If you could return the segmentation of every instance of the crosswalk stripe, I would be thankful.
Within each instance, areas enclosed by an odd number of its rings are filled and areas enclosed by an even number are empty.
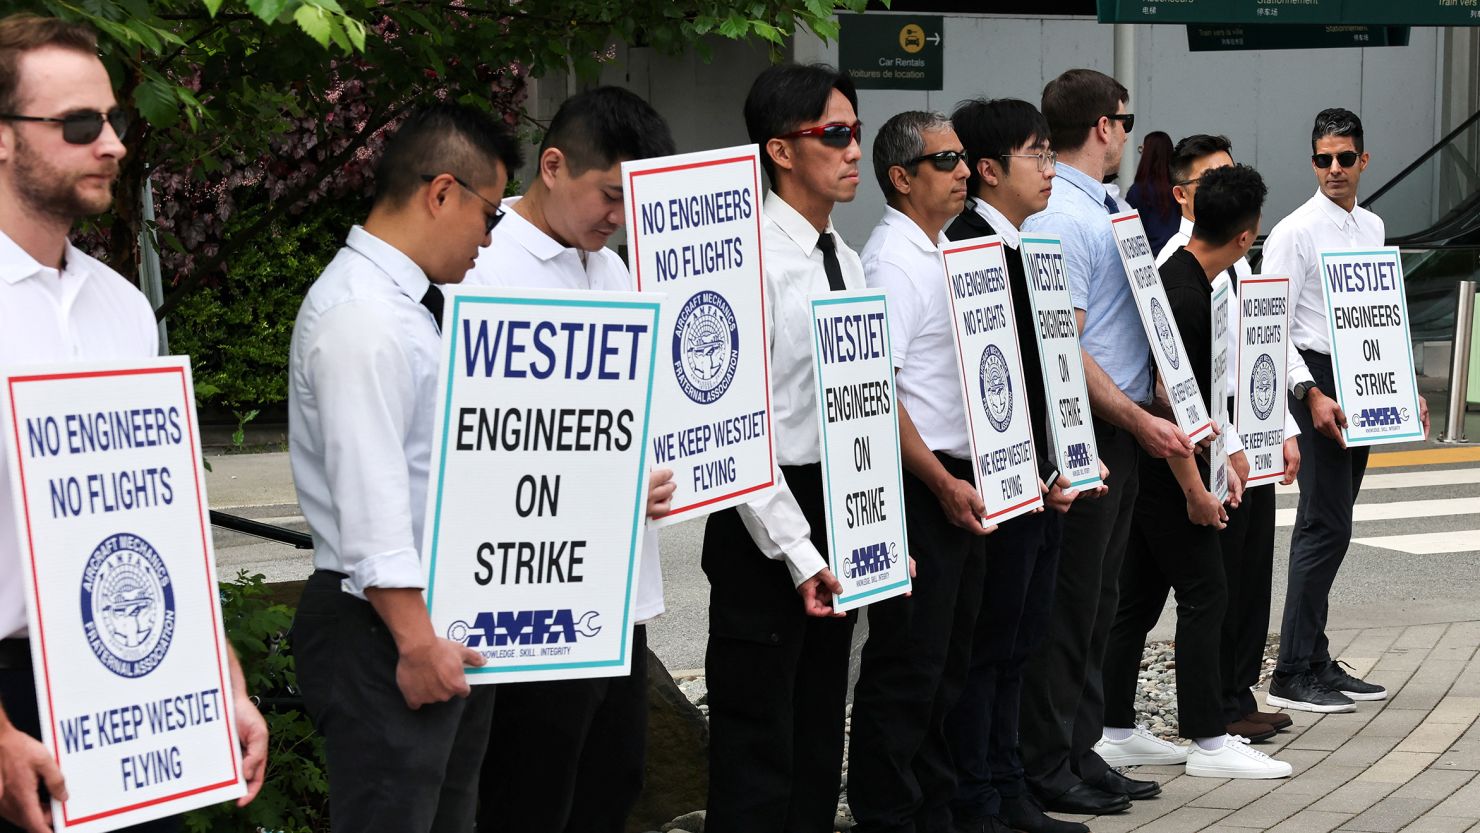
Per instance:
[[[1480,514],[1480,499],[1473,497],[1441,499],[1364,504],[1359,502],[1354,508],[1354,518],[1355,522],[1394,520],[1412,518],[1430,518],[1459,515]],[[1276,526],[1293,526],[1297,509],[1291,507],[1276,510]]]
[[[1363,493],[1374,490],[1423,487],[1437,487],[1480,483],[1480,466],[1460,469],[1427,469],[1418,471],[1376,474],[1369,474],[1364,477],[1361,489]],[[1277,494],[1298,494],[1298,483],[1286,486],[1276,484]]]
[[[1354,538],[1352,543],[1365,545],[1413,554],[1436,554],[1473,551],[1480,548],[1480,529],[1471,529],[1445,532]]]

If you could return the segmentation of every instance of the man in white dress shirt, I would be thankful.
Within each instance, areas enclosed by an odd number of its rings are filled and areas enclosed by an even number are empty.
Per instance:
[[[912,597],[896,597],[869,605],[869,631],[855,692],[850,751],[849,796],[859,833],[905,833],[952,830],[951,803],[955,790],[954,767],[942,724],[964,687],[986,568],[985,535],[997,527],[984,525],[985,503],[975,487],[940,245],[948,242],[943,229],[961,213],[967,194],[968,167],[963,146],[949,120],[938,114],[912,111],[893,116],[881,129],[872,146],[875,174],[889,204],[864,249],[862,261],[869,285],[886,291],[892,355],[896,368],[908,546],[919,567]]]
[[[73,246],[67,237],[76,220],[108,211],[124,148],[127,113],[117,104],[106,69],[97,56],[96,34],[85,26],[32,15],[14,15],[0,20],[0,367],[59,362],[144,359],[157,356],[158,334],[152,309],[137,288],[112,269]],[[63,800],[68,794],[53,756],[42,744],[27,627],[27,618],[8,469],[0,452],[0,677],[0,830],[51,831],[50,804],[38,787]],[[244,748],[244,770],[248,791],[237,805],[249,803],[261,787],[266,761],[267,727],[246,692],[241,668],[232,650],[230,664],[238,733]],[[177,817],[128,828],[137,831],[179,830]]]
[[[710,775],[706,829],[714,833],[820,833],[833,830],[841,773],[848,670],[854,616],[833,614],[830,594],[842,590],[822,554],[827,544],[813,365],[810,296],[834,290],[864,288],[862,262],[834,230],[829,216],[836,203],[852,201],[857,190],[860,129],[853,81],[829,67],[785,65],[768,68],[753,82],[743,109],[750,140],[758,144],[772,190],[764,202],[762,234],[776,448],[782,475],[780,486],[764,498],[708,517],[701,563],[710,583],[710,632],[706,657],[710,726]]]
[[[1222,626],[1220,662],[1226,732],[1258,740],[1293,724],[1283,712],[1261,712],[1251,692],[1260,675],[1270,612],[1275,523],[1275,491],[1272,483],[1244,488],[1241,503],[1228,508],[1227,526],[1220,534],[1225,571],[1228,603]],[[1181,209],[1180,227],[1157,256],[1158,268],[1190,241],[1195,218],[1194,199],[1201,176],[1205,171],[1233,165],[1230,141],[1225,137],[1197,133],[1178,141],[1170,163],[1174,197]],[[1238,296],[1240,284],[1252,274],[1247,258],[1240,258],[1229,273],[1231,282],[1227,334],[1229,345],[1226,389],[1231,420],[1235,412],[1239,326]],[[1287,410],[1285,424],[1283,485],[1293,483],[1299,468],[1298,427]],[[1235,466],[1241,482],[1247,478],[1248,466],[1240,436],[1231,423],[1223,428],[1230,464]]]
[[[1330,656],[1326,628],[1329,593],[1353,535],[1353,508],[1368,460],[1368,447],[1347,449],[1341,434],[1347,419],[1336,400],[1325,306],[1320,282],[1319,253],[1324,250],[1385,244],[1383,220],[1357,205],[1358,183],[1369,161],[1359,116],[1347,110],[1333,107],[1316,115],[1312,136],[1312,169],[1320,188],[1314,196],[1275,226],[1265,244],[1262,272],[1290,278],[1291,320],[1287,386],[1291,394],[1289,408],[1301,430],[1300,499],[1291,541],[1287,592],[1282,624],[1280,654],[1266,701],[1272,706],[1325,713],[1354,711],[1356,700],[1385,700],[1386,689],[1349,674]],[[1421,418],[1426,435],[1429,409],[1420,396]]]
[[[626,676],[500,685],[487,751],[480,776],[478,829],[510,833],[620,833],[642,789],[648,712],[646,623],[665,612],[657,530],[646,531],[634,615],[631,669]],[[674,143],[667,124],[647,102],[623,88],[601,87],[574,96],[561,105],[543,139],[531,184],[524,197],[505,201],[505,215],[465,280],[468,285],[632,291],[632,278],[620,255],[604,245],[625,220],[621,162],[674,154]],[[670,469],[653,471],[649,516],[665,515],[674,488]],[[591,510],[624,512],[616,504]]]
[[[478,769],[488,737],[494,686],[469,687],[463,667],[485,662],[478,653],[435,633],[423,598],[424,580],[420,557],[431,453],[443,297],[438,285],[461,282],[500,216],[499,204],[511,170],[519,165],[518,141],[497,119],[472,108],[442,103],[410,115],[387,145],[376,170],[376,199],[363,226],[352,227],[344,246],[311,287],[295,320],[289,364],[290,457],[299,499],[315,543],[314,570],[303,591],[292,634],[300,684],[309,714],[325,740],[332,830],[347,833],[467,833],[473,829]]]

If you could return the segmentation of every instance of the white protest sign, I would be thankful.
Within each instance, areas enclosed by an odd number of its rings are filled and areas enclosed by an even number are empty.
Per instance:
[[[1101,483],[1100,469],[1074,308],[1068,289],[1060,238],[1051,235],[1023,236],[1020,243],[1033,317],[1049,413],[1050,440],[1060,473],[1069,480],[1071,489],[1097,488]]]
[[[449,296],[424,539],[427,604],[436,633],[482,653],[488,663],[466,670],[471,683],[496,683],[625,675],[630,667],[633,600],[638,580],[647,496],[646,444],[648,440],[660,299],[631,292],[458,288]]]
[[[964,402],[978,488],[986,507],[985,522],[999,523],[1043,506],[1039,482],[1008,275],[1000,238],[993,236],[954,243],[942,251]]]
[[[1254,276],[1241,281],[1239,287],[1239,346],[1237,360],[1235,421],[1249,464],[1248,486],[1257,486],[1283,477],[1285,463],[1283,453],[1287,399],[1285,393],[1288,341],[1289,279],[1281,277]]]
[[[1325,300],[1337,399],[1349,422],[1343,432],[1348,446],[1377,445],[1423,438],[1409,329],[1401,257],[1396,246],[1368,250],[1356,249],[1320,251],[1320,278]]]
[[[1230,281],[1226,274],[1220,274],[1211,287],[1211,370],[1209,378],[1211,418],[1221,431],[1213,437],[1208,448],[1209,472],[1208,490],[1222,503],[1229,498],[1228,461],[1226,436],[1221,432],[1229,422],[1227,398],[1225,394],[1228,369],[1228,306],[1230,299]]]
[[[57,831],[108,831],[238,797],[245,793],[229,671],[229,655],[221,617],[189,362],[185,357],[117,363],[90,363],[4,370],[4,442],[18,523],[19,570],[23,575],[42,736],[65,776],[70,800],[52,803]]]
[[[1111,217],[1119,252],[1161,380],[1167,392],[1178,427],[1196,444],[1213,433],[1213,424],[1205,406],[1156,266],[1138,212],[1128,211]]]
[[[629,241],[628,260],[638,291],[666,293],[658,346],[663,369],[657,372],[651,458],[655,466],[673,469],[676,488],[670,513],[654,525],[674,524],[753,499],[776,484],[778,473],[772,434],[768,336],[764,312],[758,148],[753,145],[622,163]]]
[[[885,296],[873,290],[837,291],[812,298],[813,344],[830,568],[844,590],[833,598],[834,611],[846,611],[909,592],[910,586],[893,360],[887,322]]]

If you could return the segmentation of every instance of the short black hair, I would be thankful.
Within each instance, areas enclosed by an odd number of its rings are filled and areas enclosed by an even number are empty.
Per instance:
[[[410,198],[423,184],[423,175],[453,174],[476,189],[496,183],[498,163],[502,163],[506,176],[511,176],[521,163],[522,155],[517,137],[505,123],[487,112],[461,104],[438,103],[421,107],[410,114],[387,142],[375,170],[376,204],[401,203]]]
[[[1202,175],[1194,197],[1195,220],[1192,237],[1213,246],[1225,245],[1243,232],[1256,228],[1267,192],[1265,184],[1259,173],[1250,166],[1236,164],[1209,170]]]
[[[1186,181],[1194,164],[1199,160],[1219,152],[1228,153],[1232,158],[1232,148],[1230,140],[1221,135],[1195,134],[1182,138],[1173,149],[1170,161],[1171,184],[1177,185]]]
[[[1026,101],[1008,98],[989,100],[981,97],[960,102],[950,118],[968,156],[970,171],[967,190],[974,196],[981,182],[976,163],[982,159],[997,159],[1004,171],[1010,169],[1011,159],[1005,158],[1005,154],[1009,154],[1030,141],[1048,141],[1050,137],[1048,123],[1036,107]]]
[[[567,99],[555,113],[539,149],[540,154],[553,147],[561,150],[574,176],[593,169],[605,170],[622,161],[644,159],[675,154],[676,147],[668,124],[649,103],[634,93],[620,87],[604,86],[579,93]]]
[[[1364,152],[1364,136],[1362,122],[1358,115],[1343,108],[1328,108],[1316,115],[1312,132],[1312,153],[1314,153],[1316,142],[1327,136],[1344,136],[1352,138],[1357,153]]]
[[[1042,96],[1041,107],[1051,131],[1054,149],[1061,153],[1074,151],[1084,146],[1092,129],[1101,117],[1114,114],[1119,105],[1129,101],[1129,91],[1119,82],[1105,74],[1089,69],[1070,69],[1051,81],[1045,86]]]
[[[790,63],[771,66],[759,74],[752,84],[744,104],[743,113],[749,139],[760,147],[761,163],[771,183],[775,185],[775,169],[765,146],[769,140],[797,130],[805,123],[822,117],[833,89],[841,92],[851,104],[857,118],[858,98],[854,83],[849,75],[828,65],[819,63],[807,65]]]

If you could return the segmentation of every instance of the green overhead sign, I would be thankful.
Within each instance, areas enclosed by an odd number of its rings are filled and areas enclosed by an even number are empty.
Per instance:
[[[1187,28],[1189,52],[1282,49],[1405,46],[1409,44],[1410,28],[1405,26],[1332,25],[1287,25],[1189,24]]]
[[[1098,20],[1103,23],[1232,24],[1306,24],[1396,26],[1480,26],[1480,0],[1098,0]]]

